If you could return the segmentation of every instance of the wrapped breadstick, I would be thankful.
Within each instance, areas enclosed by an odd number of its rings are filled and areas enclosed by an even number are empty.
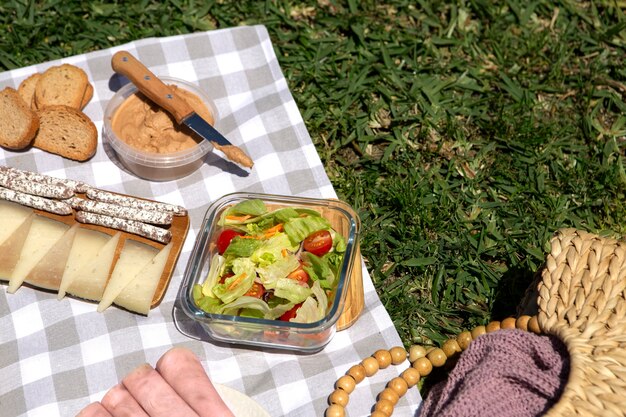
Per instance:
[[[83,211],[78,211],[75,216],[76,220],[82,223],[86,223],[98,225],[124,231],[141,236],[166,244],[170,242],[172,237],[171,233],[169,230],[149,224],[136,221],[123,219],[100,214]]]
[[[89,188],[86,192],[87,197],[94,200],[104,202],[130,207],[139,208],[147,210],[170,212],[178,216],[185,216],[187,213],[185,208],[177,205],[153,201],[148,201],[133,197],[118,194],[94,188]]]
[[[61,201],[53,200],[13,190],[2,187],[0,187],[0,199],[14,202],[33,208],[52,213],[63,215],[68,215],[72,213],[72,208],[68,203]]]
[[[109,216],[128,220],[132,220],[151,224],[170,225],[173,219],[173,214],[165,211],[159,211],[147,210],[139,208],[123,206],[118,204],[107,203],[94,200],[88,200],[76,197],[74,197],[66,201],[75,209],[93,213],[102,214]]]
[[[69,179],[65,179],[27,171],[11,167],[0,167],[0,171],[9,175],[14,178],[31,181],[43,184],[62,185],[71,189],[76,193],[84,193],[89,187],[89,185],[80,181]]]

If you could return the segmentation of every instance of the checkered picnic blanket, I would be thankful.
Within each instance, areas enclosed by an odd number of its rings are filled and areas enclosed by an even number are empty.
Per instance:
[[[198,355],[214,381],[238,390],[255,399],[273,416],[323,416],[334,382],[352,366],[378,349],[401,345],[400,339],[363,266],[366,307],[359,320],[349,329],[339,332],[322,351],[309,355],[281,353],[195,340],[177,330],[172,313],[178,289],[205,211],[211,202],[230,192],[243,191],[327,198],[336,196],[314,147],[277,61],[270,38],[264,26],[235,28],[163,38],[144,39],[118,47],[10,71],[0,74],[0,88],[18,86],[21,81],[33,73],[64,62],[84,68],[95,88],[94,97],[84,110],[101,132],[104,109],[116,88],[110,63],[112,55],[119,50],[127,50],[158,75],[168,75],[196,83],[214,99],[219,113],[221,132],[234,143],[242,147],[256,163],[250,175],[236,175],[214,160],[184,179],[167,182],[151,182],[137,178],[112,161],[100,142],[95,156],[86,163],[78,163],[35,149],[19,153],[0,149],[0,164],[60,177],[80,180],[102,189],[183,205],[188,209],[191,226],[170,284],[162,302],[146,318],[112,307],[100,315],[94,304],[68,298],[58,302],[55,294],[23,287],[15,294],[7,294],[5,285],[0,285],[0,416],[73,416],[90,402],[101,399],[105,392],[139,363],[154,363],[171,346],[187,346]],[[400,373],[403,367],[389,367],[360,384],[350,398],[348,413],[353,416],[369,415],[377,395],[388,380]],[[394,416],[412,416],[421,401],[414,388],[398,403]]]

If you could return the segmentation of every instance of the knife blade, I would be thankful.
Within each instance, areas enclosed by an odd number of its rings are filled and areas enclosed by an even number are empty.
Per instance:
[[[234,145],[210,124],[194,111],[192,107],[169,86],[162,81],[143,64],[127,51],[119,51],[112,56],[111,64],[114,71],[125,76],[145,95],[156,104],[173,116],[177,123],[186,125],[201,137],[213,143],[215,148],[226,156],[230,160],[248,168],[253,166],[252,160],[240,149]]]

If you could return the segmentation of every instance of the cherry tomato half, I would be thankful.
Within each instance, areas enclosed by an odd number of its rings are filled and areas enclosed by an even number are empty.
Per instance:
[[[328,230],[321,230],[313,233],[304,239],[303,243],[303,247],[305,251],[309,252],[317,256],[322,256],[330,251],[332,247],[332,236]]]
[[[296,280],[302,283],[308,283],[309,279],[309,275],[308,274],[304,269],[300,268],[299,268],[291,272],[287,277],[287,278]]]
[[[243,295],[248,296],[249,296],[261,299],[263,296],[265,292],[265,290],[262,284],[257,282],[254,282],[251,288]]]
[[[220,255],[224,253],[228,247],[230,243],[235,236],[242,236],[244,233],[231,229],[226,229],[219,235],[216,243],[218,251]]]
[[[302,305],[302,303],[297,303],[293,308],[286,312],[281,316],[280,316],[279,320],[284,321],[290,321],[291,319],[296,317],[297,311]]]

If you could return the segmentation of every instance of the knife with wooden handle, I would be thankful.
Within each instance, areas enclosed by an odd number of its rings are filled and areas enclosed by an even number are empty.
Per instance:
[[[193,108],[169,86],[162,81],[132,55],[126,51],[119,51],[112,56],[111,64],[114,71],[125,76],[144,94],[156,104],[172,115],[178,124],[183,124],[189,127],[201,137],[209,141],[230,160],[248,168],[253,167],[253,161],[240,149],[234,145],[199,115],[195,112]]]

